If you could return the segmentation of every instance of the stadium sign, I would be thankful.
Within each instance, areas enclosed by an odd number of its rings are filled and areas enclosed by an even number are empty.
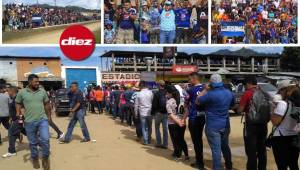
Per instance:
[[[175,74],[179,74],[186,75],[191,73],[196,72],[198,71],[198,67],[194,65],[174,65],[172,68],[172,73]]]
[[[101,73],[101,81],[104,82],[135,82],[140,81],[140,77],[141,77],[140,73]]]
[[[245,32],[245,31],[244,27],[245,23],[241,21],[236,21],[238,22],[221,22],[221,33],[220,31],[221,36],[233,37],[244,36]]]

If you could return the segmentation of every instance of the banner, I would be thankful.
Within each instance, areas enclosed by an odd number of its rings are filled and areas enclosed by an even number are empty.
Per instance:
[[[101,81],[104,82],[135,82],[140,81],[140,73],[101,73]]]
[[[198,72],[198,67],[194,65],[176,65],[172,67],[172,73],[175,74],[182,74],[186,75],[190,74],[194,72]]]
[[[237,21],[235,22],[221,22],[221,33],[220,31],[221,36],[233,37],[244,36],[245,32],[244,27],[245,23],[241,21]]]

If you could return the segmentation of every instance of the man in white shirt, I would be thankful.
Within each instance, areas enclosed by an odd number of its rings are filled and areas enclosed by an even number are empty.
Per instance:
[[[151,90],[150,90],[146,87],[146,83],[143,81],[140,82],[140,87],[141,91],[136,96],[134,108],[136,117],[137,117],[138,114],[140,117],[141,124],[143,137],[143,144],[146,145],[150,144],[151,140],[152,126],[152,119],[151,110],[152,106],[153,94]]]
[[[2,124],[8,131],[9,127],[9,103],[10,99],[8,94],[5,91],[5,85],[1,84],[0,85],[0,126],[2,122]],[[1,133],[0,136],[0,144],[2,143],[1,138]]]

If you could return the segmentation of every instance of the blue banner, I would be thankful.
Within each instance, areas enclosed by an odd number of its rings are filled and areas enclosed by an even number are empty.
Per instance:
[[[222,21],[221,24],[221,30],[220,34],[221,36],[234,37],[244,36],[245,32],[244,25],[245,27],[245,23],[241,21],[229,22]]]

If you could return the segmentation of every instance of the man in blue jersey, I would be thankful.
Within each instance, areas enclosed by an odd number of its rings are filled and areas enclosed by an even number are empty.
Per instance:
[[[197,106],[195,102],[198,95],[199,94],[203,91],[204,87],[205,86],[200,83],[200,75],[196,72],[195,72],[191,74],[190,73],[189,80],[192,86],[187,90],[188,96],[186,100],[185,107],[186,109],[184,117],[184,121],[188,116],[189,118],[189,123],[188,125],[192,140],[193,143],[196,156],[196,162],[191,164],[191,166],[201,170],[204,170],[203,153],[203,145],[202,136],[205,123],[205,115],[203,109],[202,109],[198,106]]]
[[[189,2],[188,0],[184,0],[180,5],[180,7],[175,10],[176,17],[177,35],[177,40],[176,40],[178,44],[183,43],[187,43],[189,42],[189,38],[191,34],[190,25],[190,21],[192,10],[189,6]]]
[[[123,4],[123,8],[116,11],[116,17],[117,19],[119,24],[119,28],[117,32],[117,44],[130,44],[134,43],[134,23],[137,17],[136,13],[136,9],[133,8],[132,9],[130,0],[126,0]]]

